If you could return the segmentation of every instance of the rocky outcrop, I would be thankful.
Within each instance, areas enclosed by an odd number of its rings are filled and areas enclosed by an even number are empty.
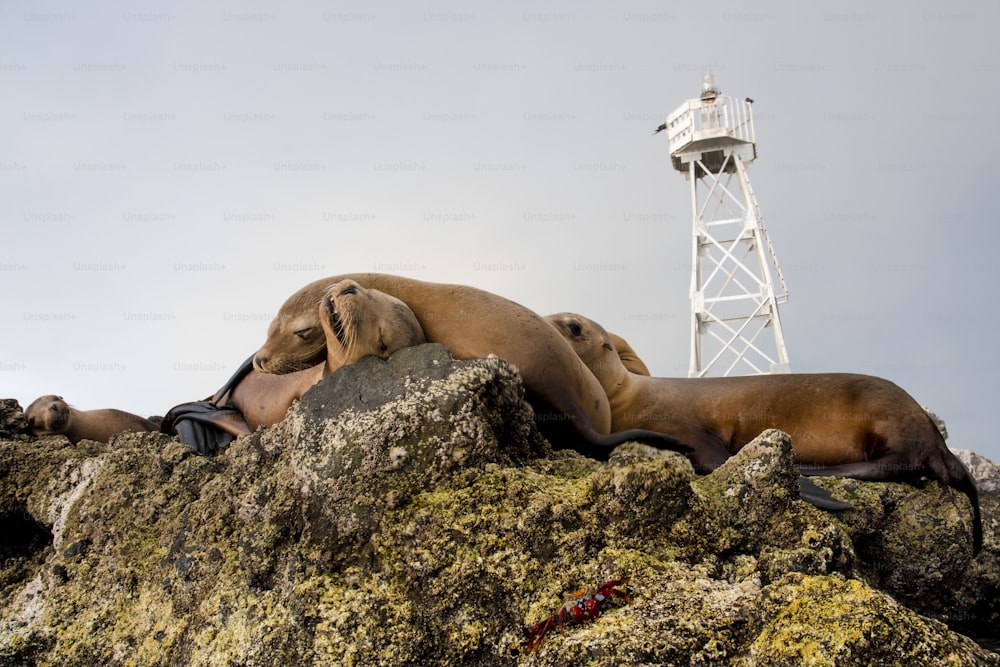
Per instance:
[[[980,493],[994,494],[1000,492],[1000,467],[988,459],[970,450],[953,450],[956,455],[976,479]]]
[[[23,411],[17,401],[13,399],[0,399],[0,437],[8,437],[15,436],[23,432],[27,429],[27,423]]]
[[[1000,664],[1000,659],[965,636],[996,632],[997,497],[984,493],[985,549],[972,559],[969,505],[965,496],[932,482],[923,487],[826,479],[819,482],[855,508],[832,515],[799,501],[789,436],[770,430],[711,475],[696,478],[685,458],[631,442],[618,448],[608,463],[551,448],[536,429],[516,371],[499,359],[455,361],[438,345],[403,349],[387,362],[372,357],[340,370],[309,391],[280,425],[240,438],[216,456],[204,457],[161,433],[121,434],[108,445],[6,434],[0,442],[0,526],[6,534],[0,566],[0,665],[417,665],[737,665]],[[525,653],[526,629],[555,613],[577,590],[625,576],[630,601],[611,598],[595,621],[550,630],[536,653]]]

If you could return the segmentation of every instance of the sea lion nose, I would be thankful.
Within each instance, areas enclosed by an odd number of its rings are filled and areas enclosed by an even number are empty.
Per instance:
[[[351,284],[342,289],[340,293],[341,296],[346,295],[352,295],[357,293],[357,289],[356,285]]]
[[[255,369],[259,371],[263,371],[263,365],[267,362],[267,358],[259,355],[255,355],[253,359],[253,365]]]

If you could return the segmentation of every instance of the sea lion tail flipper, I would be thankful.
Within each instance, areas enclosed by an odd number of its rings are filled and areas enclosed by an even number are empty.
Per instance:
[[[966,470],[966,476],[958,480],[953,484],[953,488],[966,494],[972,504],[973,516],[972,537],[973,535],[973,556],[978,555],[982,548],[983,544],[983,533],[981,512],[979,503],[978,490],[974,478]]]
[[[612,433],[607,436],[611,447],[630,441],[637,441],[661,449],[666,449],[681,453],[692,452],[693,448],[674,437],[663,433],[641,429],[630,429]]]
[[[801,499],[821,509],[829,511],[840,511],[854,508],[851,504],[835,499],[830,491],[817,485],[811,480],[805,477],[800,476],[798,482]]]
[[[665,449],[681,453],[690,452],[693,448],[673,437],[662,433],[640,429],[632,429],[606,434],[600,434],[589,428],[580,433],[586,444],[574,447],[578,451],[588,456],[602,460],[607,460],[612,450],[619,445],[631,441],[637,441],[661,449]]]
[[[863,481],[896,481],[899,477],[898,471],[906,468],[900,464],[886,459],[875,460],[826,466],[822,465],[799,464],[795,466],[802,475],[813,476],[847,477]]]
[[[956,486],[957,490],[964,491],[969,498],[972,504],[973,514],[973,524],[972,528],[973,536],[973,556],[975,557],[982,550],[983,542],[983,533],[981,513],[978,496],[978,491],[975,485],[975,482],[970,473],[969,478],[970,486],[965,488],[961,485]]]
[[[973,556],[978,555],[982,547],[983,539],[982,521],[978,493],[978,488],[974,478],[964,464],[946,448],[940,457],[931,456],[927,464],[934,476],[944,483],[967,496],[972,506],[973,514],[972,536],[973,540]]]
[[[902,476],[899,471],[912,469],[912,465],[903,465],[902,459],[884,458],[870,461],[830,466],[808,465],[798,465],[799,472],[804,475],[848,477],[864,481],[899,481]],[[978,554],[982,547],[983,537],[981,513],[978,498],[978,491],[974,480],[968,470],[955,458],[955,463],[962,467],[961,471],[954,469],[946,461],[934,462],[933,458],[924,469],[949,486],[965,494],[972,504],[973,514],[973,555]]]

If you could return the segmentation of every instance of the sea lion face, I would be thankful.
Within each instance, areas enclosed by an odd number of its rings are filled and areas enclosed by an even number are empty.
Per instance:
[[[561,313],[544,318],[561,333],[588,367],[593,363],[601,362],[610,353],[617,355],[617,352],[608,333],[597,323],[583,316],[573,313]]]
[[[312,308],[300,309],[301,314],[290,317],[281,313],[269,325],[267,340],[254,357],[254,368],[261,373],[284,374],[307,369],[323,361],[326,356],[326,338],[316,310]]]
[[[327,291],[318,307],[318,315],[325,336],[327,361],[326,373],[370,355],[386,358],[396,350],[426,342],[423,330],[410,308],[399,299],[374,289],[366,289],[355,281],[347,279],[334,284]]]
[[[621,374],[626,370],[608,332],[599,324],[583,316],[573,313],[561,313],[544,318],[563,335],[583,362],[597,378],[606,389],[613,382],[617,382]]]
[[[60,396],[52,395],[45,395],[32,402],[24,413],[28,424],[30,433],[37,436],[59,434],[66,433],[70,414],[70,408]]]

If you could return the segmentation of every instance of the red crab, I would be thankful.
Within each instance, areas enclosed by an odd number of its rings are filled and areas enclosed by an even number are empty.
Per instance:
[[[602,603],[614,595],[628,603],[631,599],[629,595],[616,587],[626,585],[630,577],[624,578],[607,581],[597,589],[580,589],[573,594],[571,599],[564,603],[557,612],[543,621],[536,624],[530,628],[526,649],[528,653],[537,649],[547,632],[554,624],[561,633],[564,624],[571,621],[581,624],[599,617]]]

